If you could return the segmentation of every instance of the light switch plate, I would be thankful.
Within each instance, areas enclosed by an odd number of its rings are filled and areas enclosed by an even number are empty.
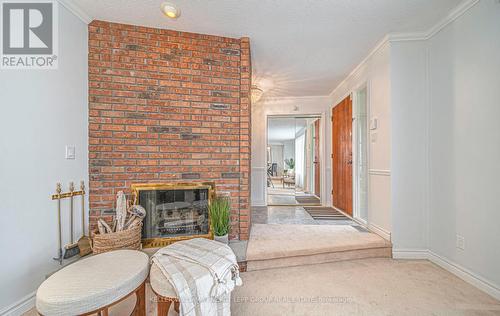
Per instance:
[[[65,158],[69,160],[74,160],[76,157],[76,150],[74,145],[66,145]]]

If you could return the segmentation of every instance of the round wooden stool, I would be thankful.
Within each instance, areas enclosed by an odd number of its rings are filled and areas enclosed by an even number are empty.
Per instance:
[[[156,295],[156,299],[158,311],[157,316],[167,316],[172,303],[174,303],[174,310],[179,313],[179,300],[177,297],[176,291],[169,281],[158,267],[156,264],[152,264],[150,272],[150,281],[151,287],[153,291]]]
[[[149,270],[149,258],[145,253],[134,250],[116,250],[82,259],[62,269],[51,276],[39,287],[36,296],[36,308],[39,314],[47,316],[54,315],[88,315],[97,313],[106,316],[110,307],[125,299],[131,295],[136,294],[137,298],[135,307],[132,315],[145,316],[146,311],[145,290],[145,283]]]

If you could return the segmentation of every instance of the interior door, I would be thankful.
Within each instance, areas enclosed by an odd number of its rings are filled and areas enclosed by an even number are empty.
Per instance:
[[[313,160],[314,168],[314,194],[318,197],[320,197],[320,142],[320,137],[319,139],[320,131],[320,121],[318,118],[314,123],[314,137],[313,141],[314,151],[314,162]]]
[[[350,96],[349,96],[332,109],[332,172],[333,176],[332,183],[332,200],[333,206],[352,216],[353,201],[352,182],[352,119],[352,101]]]

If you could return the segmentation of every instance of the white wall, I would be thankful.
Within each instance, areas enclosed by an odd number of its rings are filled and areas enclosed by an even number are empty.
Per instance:
[[[496,297],[500,299],[500,199],[500,187],[497,182],[500,177],[500,76],[500,2],[493,0],[482,0],[471,3],[457,14],[450,14],[445,20],[444,27],[422,39],[391,42],[391,65],[393,132],[392,174],[393,214],[393,240],[395,256],[408,258],[423,257],[431,260]],[[457,234],[465,238],[464,250],[457,248]]]
[[[393,215],[392,220],[392,240],[394,249],[400,250],[407,249],[425,249],[427,245],[427,220],[426,215],[428,187],[428,132],[427,63],[427,54],[426,41],[406,41],[391,43],[391,96],[392,126],[392,166],[391,189]]]
[[[368,103],[369,119],[377,118],[378,122],[378,129],[370,131],[368,170],[369,176],[368,201],[368,225],[388,239],[391,231],[391,115],[390,48],[389,43],[386,41],[374,49],[373,53],[358,66],[331,94],[332,104],[336,105],[351,93],[367,83],[368,89]],[[327,142],[327,157],[331,156],[331,144]]]
[[[287,115],[291,114],[295,115],[314,114],[322,115],[321,128],[320,143],[327,144],[331,142],[331,136],[324,132],[329,129],[329,120],[325,119],[327,116],[328,107],[331,103],[329,97],[298,97],[291,98],[267,99],[252,105],[252,147],[251,198],[251,205],[258,206],[266,205],[266,149],[267,117],[271,115]],[[325,175],[322,180],[322,198],[325,198],[322,204],[327,205],[331,204],[331,196],[325,193],[331,181],[331,172],[330,174],[331,163],[330,159],[326,159],[326,154],[321,152],[322,161],[326,161],[327,165],[323,164],[322,170],[322,174]]]
[[[33,294],[47,274],[57,269],[58,264],[51,258],[57,256],[57,221],[56,202],[50,200],[50,195],[54,192],[56,182],[62,182],[67,189],[67,182],[84,180],[88,186],[87,123],[87,26],[62,6],[59,6],[59,68],[55,70],[25,70],[21,71],[9,70],[0,70],[0,102],[2,110],[0,117],[0,187],[1,201],[0,212],[2,216],[0,223],[0,252],[2,256],[0,263],[0,313],[16,314],[33,303]],[[66,144],[76,145],[76,160],[64,160]],[[79,221],[76,225],[76,236],[81,233],[81,225]],[[68,204],[64,203],[64,212],[68,215]],[[62,223],[69,227],[67,215]],[[66,228],[64,242],[67,242],[68,231]],[[77,213],[75,218],[80,219],[82,213]]]
[[[479,277],[486,280],[500,292],[500,184],[500,83],[500,2],[493,0],[481,0],[480,2],[429,40],[430,133],[430,168],[429,247],[432,252],[471,271]],[[456,234],[465,237],[465,250],[456,249]]]

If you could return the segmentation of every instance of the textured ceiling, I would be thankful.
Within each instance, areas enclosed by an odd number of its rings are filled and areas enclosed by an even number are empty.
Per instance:
[[[388,32],[414,32],[425,31],[431,27],[452,9],[459,4],[461,0],[168,0],[181,8],[182,14],[178,20],[167,19],[160,11],[161,1],[149,0],[74,0],[73,2],[83,11],[95,19],[233,37],[250,36],[251,43],[254,78],[257,83],[264,78],[268,81],[266,96],[299,96],[328,95]]]

